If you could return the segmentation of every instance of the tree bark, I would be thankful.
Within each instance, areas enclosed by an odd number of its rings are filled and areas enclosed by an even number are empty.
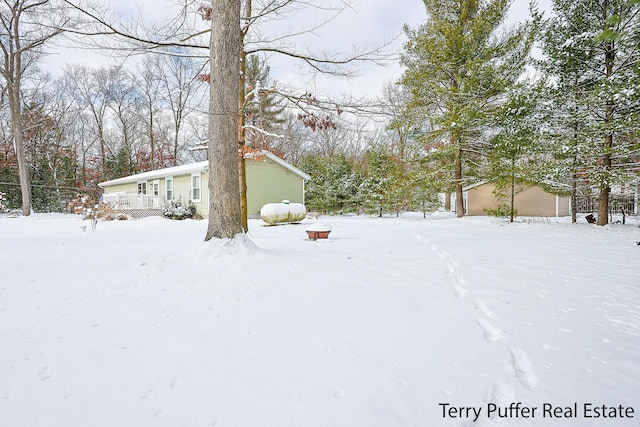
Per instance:
[[[18,166],[19,178],[22,200],[22,207],[23,215],[29,216],[32,208],[32,200],[28,167],[24,145],[24,141],[22,121],[22,116],[20,90],[20,76],[16,75],[13,84],[10,84],[8,88],[9,101],[11,114],[12,130]]]
[[[4,64],[2,71],[7,82],[7,89],[11,119],[13,137],[17,161],[22,200],[22,209],[25,216],[30,215],[32,208],[32,200],[29,175],[24,143],[21,92],[21,84],[23,68],[22,59],[23,47],[19,24],[24,4],[16,1],[11,10],[11,16],[3,17],[3,27],[7,30],[5,46],[3,46]]]
[[[244,156],[245,138],[245,127],[246,119],[244,111],[246,94],[245,85],[246,55],[243,49],[241,50],[240,67],[241,80],[239,86],[238,108],[240,112],[238,132],[239,150],[239,163],[238,161],[239,173],[240,205],[242,216],[242,225],[245,232],[248,231],[248,209],[247,194],[246,171],[246,161]]]
[[[456,149],[455,168],[455,173],[454,177],[456,196],[456,216],[459,218],[464,217],[465,213],[465,208],[463,196],[462,175],[462,148]]]
[[[577,203],[578,199],[577,196],[578,182],[577,184],[578,176],[577,172],[578,164],[578,159],[577,148],[573,158],[572,174],[571,191],[571,219],[572,223],[577,223],[577,209],[578,211]],[[577,122],[574,126],[574,143],[577,147],[578,141],[578,126]]]
[[[578,200],[577,195],[577,174],[574,169],[572,176],[571,193],[571,222],[576,224],[577,220],[577,208],[578,210],[577,203]]]
[[[599,204],[598,211],[597,225],[604,225],[608,224],[609,203],[609,198],[611,190],[610,185],[612,174],[612,153],[614,141],[613,133],[608,130],[603,142],[602,165],[604,172],[603,181],[600,186]],[[608,42],[605,51],[605,61],[606,79],[610,79],[613,75],[613,67],[615,59],[615,47],[614,42]],[[607,101],[605,109],[605,129],[613,122],[613,101],[609,98]]]
[[[611,190],[610,186],[606,183],[602,183],[600,187],[599,201],[598,212],[597,225],[604,225],[608,224],[609,202],[609,198]],[[607,182],[609,181],[610,177],[612,163],[611,154],[611,150],[613,143],[613,136],[608,134],[605,138],[604,147],[605,152],[602,158],[603,164],[602,166],[605,170]]]
[[[240,121],[238,130],[239,136],[238,136],[240,156],[239,157],[239,175],[240,203],[242,219],[242,227],[246,233],[248,230],[248,208],[247,193],[246,170],[246,161],[244,155],[244,148],[246,144],[246,135],[245,131],[246,117],[245,113],[246,91],[246,64],[247,56],[244,47],[244,40],[248,26],[243,32],[241,29],[240,65],[239,101]],[[244,17],[245,21],[250,21],[252,14],[252,0],[246,0],[245,4]]]
[[[511,162],[512,171],[511,172],[511,177],[510,200],[510,222],[513,223],[515,215],[515,201],[516,185],[515,162],[515,157],[512,157]]]
[[[243,230],[240,204],[238,162],[238,127],[239,121],[238,100],[240,79],[239,66],[241,43],[240,16],[240,0],[212,0],[210,58],[210,89],[208,157],[209,163],[209,217],[208,228],[205,240],[216,238],[233,238]]]

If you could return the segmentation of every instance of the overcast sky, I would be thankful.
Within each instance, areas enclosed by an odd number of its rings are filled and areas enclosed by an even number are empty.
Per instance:
[[[371,46],[397,37],[392,46],[395,53],[400,52],[405,40],[402,29],[404,24],[415,27],[424,22],[426,15],[423,2],[419,0],[360,0],[355,2],[355,7],[344,12],[323,29],[312,36],[308,36],[301,40],[304,48],[338,52],[351,52],[355,46]],[[385,82],[397,80],[401,75],[402,71],[397,61],[385,67],[370,65],[362,66],[358,77],[348,80],[305,75],[294,62],[279,60],[276,56],[269,58],[272,78],[282,83],[303,87],[318,94],[329,94],[350,93],[357,97],[379,95]],[[168,13],[170,1],[158,0],[107,0],[106,3],[123,15],[140,13],[148,20],[163,13]],[[94,54],[87,52],[75,52],[50,57],[43,65],[53,73],[57,75],[63,63],[86,63],[90,65],[99,65],[109,62],[106,53]],[[511,24],[525,20],[529,14],[528,8],[529,0],[514,0],[507,20]],[[538,0],[542,8],[548,7],[551,0]],[[308,17],[299,17],[300,20],[308,19],[317,21],[323,17],[314,16]],[[295,22],[290,24],[295,27]]]

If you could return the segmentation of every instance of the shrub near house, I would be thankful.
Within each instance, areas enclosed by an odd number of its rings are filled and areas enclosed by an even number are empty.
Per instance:
[[[196,214],[196,208],[194,204],[190,201],[187,205],[183,205],[181,197],[177,200],[171,200],[165,203],[162,209],[162,213],[164,217],[176,220],[181,220],[189,218],[193,218]]]

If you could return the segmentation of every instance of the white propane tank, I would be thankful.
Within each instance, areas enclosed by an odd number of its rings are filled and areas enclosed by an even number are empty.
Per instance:
[[[302,221],[306,215],[306,207],[300,203],[291,203],[287,200],[284,200],[280,203],[268,203],[263,206],[260,211],[260,218],[266,223],[270,225],[281,223],[289,223]]]

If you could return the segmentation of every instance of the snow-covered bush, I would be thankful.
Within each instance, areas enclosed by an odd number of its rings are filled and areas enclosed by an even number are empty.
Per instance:
[[[185,206],[180,197],[178,200],[173,200],[166,202],[162,209],[162,213],[164,217],[177,220],[181,220],[189,218],[193,218],[196,214],[196,208],[194,204],[190,202]]]

